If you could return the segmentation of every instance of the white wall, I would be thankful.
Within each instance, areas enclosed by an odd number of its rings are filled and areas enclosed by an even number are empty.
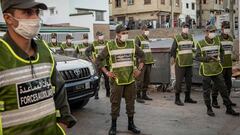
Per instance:
[[[185,18],[188,14],[191,18],[195,19],[196,22],[196,11],[197,5],[196,4],[196,0],[182,0],[182,13],[179,18],[184,22],[185,22]],[[195,3],[195,8],[193,11],[192,8],[192,3]],[[189,8],[187,10],[186,6],[186,2],[187,3],[189,4]]]
[[[89,28],[90,29],[90,33],[88,34],[89,36],[89,40],[92,41],[94,40],[93,33],[93,23],[94,21],[92,15],[84,15],[80,16],[72,16],[70,19],[70,25],[74,26],[85,27]]]
[[[0,22],[4,22],[2,11],[1,7],[0,10]],[[0,5],[1,5],[1,4],[0,3]]]

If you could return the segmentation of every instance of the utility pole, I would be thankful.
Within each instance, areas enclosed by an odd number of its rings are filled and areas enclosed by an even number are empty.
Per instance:
[[[199,27],[202,28],[202,0],[199,0]]]
[[[229,11],[229,19],[230,23],[231,33],[234,39],[235,37],[234,33],[235,29],[234,24],[235,23],[234,19],[235,21],[234,16],[234,4],[233,0],[230,0]]]
[[[174,6],[175,0],[171,0],[170,3],[171,1],[171,27],[174,28]]]

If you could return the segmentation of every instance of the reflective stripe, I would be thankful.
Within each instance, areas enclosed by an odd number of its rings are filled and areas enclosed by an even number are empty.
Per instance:
[[[141,44],[150,44],[150,42],[146,41],[141,41]]]
[[[0,114],[0,135],[4,135],[3,134],[2,121],[1,113]]]
[[[66,135],[65,131],[63,130],[61,126],[57,123],[57,125],[60,129],[62,131],[63,135]]]
[[[31,68],[30,64],[29,66],[19,67],[21,68],[16,68],[8,70],[7,70],[0,72],[0,87],[1,87],[5,86],[22,82],[32,79]],[[51,72],[52,67],[50,63],[43,63],[41,64],[37,64],[33,65],[34,67],[35,74],[38,78],[40,77],[49,76]]]
[[[78,52],[85,52],[86,48],[82,48],[78,50],[80,51]]]
[[[233,42],[231,41],[221,41],[221,44],[224,45],[233,45]]]
[[[193,53],[192,50],[181,50],[183,51],[179,51],[178,54],[192,54]]]
[[[208,46],[202,47],[202,51],[207,51],[214,50],[218,50],[219,48],[219,46],[215,45],[213,46]]]
[[[227,54],[232,54],[232,51],[224,51],[225,56]]]
[[[4,111],[5,110],[4,105],[4,101],[0,101],[0,111]]]
[[[60,111],[58,110],[56,110],[56,117],[61,117]]]
[[[151,49],[143,49],[143,52],[146,53],[150,53],[151,51]]]
[[[73,48],[68,48],[64,49],[64,51],[75,51],[75,49]]]
[[[116,68],[127,67],[135,65],[134,64],[134,62],[132,61],[124,61],[126,62],[122,62],[112,63],[112,68]]]
[[[53,99],[54,98],[50,98],[50,99],[45,100],[32,105],[27,106],[16,110],[3,112],[1,113],[2,117],[2,127],[5,128],[31,122],[37,120],[38,120],[47,116],[55,113],[55,105]]]
[[[135,49],[130,48],[132,49],[124,49],[112,50],[110,51],[111,55],[117,55],[128,54],[132,54],[134,50]]]
[[[99,45],[94,47],[97,49],[104,49],[105,47],[105,45]]]
[[[186,41],[182,41],[178,42],[178,45],[186,45],[193,44],[193,41],[189,41],[185,40]]]

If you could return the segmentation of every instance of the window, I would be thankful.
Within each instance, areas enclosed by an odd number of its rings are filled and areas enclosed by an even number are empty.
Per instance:
[[[180,7],[180,1],[178,0],[176,0],[176,7]]]
[[[115,0],[115,7],[121,7],[121,0]]]
[[[55,8],[54,7],[50,7],[49,9],[50,13],[50,15],[54,15],[55,11]]]
[[[100,11],[96,11],[96,21],[104,21],[104,12]]]
[[[134,0],[128,0],[128,5],[134,5]]]
[[[186,8],[188,9],[189,8],[189,4],[187,2],[186,4]]]
[[[218,2],[218,0],[215,0],[215,4],[219,3]]]
[[[144,4],[146,5],[147,4],[151,4],[151,0],[144,0]]]
[[[109,0],[109,4],[112,4],[112,0]]]
[[[203,4],[206,4],[206,0],[203,0]]]
[[[161,4],[165,5],[165,0],[161,0]]]
[[[223,4],[223,0],[219,0],[219,5]]]
[[[195,10],[195,3],[192,3],[192,10]]]

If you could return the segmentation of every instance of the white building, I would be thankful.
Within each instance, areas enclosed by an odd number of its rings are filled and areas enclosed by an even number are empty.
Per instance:
[[[43,21],[44,24],[53,25],[63,25],[67,26],[69,25],[71,26],[86,27],[90,29],[89,37],[91,41],[94,39],[94,36],[97,31],[102,31],[108,39],[109,37],[109,13],[108,0],[56,0],[36,0],[44,3],[48,5],[48,10],[41,13],[41,17]]]
[[[193,18],[196,22],[196,0],[181,0],[182,4],[182,12],[180,16],[179,17],[181,20],[181,22],[185,22],[185,19],[188,14],[191,18],[192,20]]]

